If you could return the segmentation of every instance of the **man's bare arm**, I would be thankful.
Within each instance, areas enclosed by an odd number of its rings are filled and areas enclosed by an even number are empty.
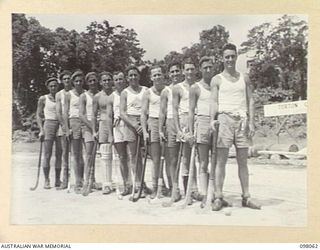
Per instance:
[[[188,116],[189,124],[189,130],[191,134],[194,134],[194,124],[195,108],[196,108],[199,96],[199,87],[195,84],[190,87],[189,96],[189,118]]]
[[[131,123],[131,122],[127,115],[127,95],[126,91],[122,91],[121,95],[120,96],[120,118],[130,127],[136,130],[138,126],[138,124],[135,124]]]
[[[68,137],[70,134],[69,121],[68,123],[69,119],[69,115],[70,103],[70,94],[69,92],[65,94],[64,112],[63,118],[64,116],[64,122],[66,130],[66,136]]]
[[[221,80],[219,76],[214,76],[216,77],[213,77],[210,84],[211,90],[211,99],[212,101],[210,107],[210,114],[211,128],[214,129],[214,125],[213,127],[214,122],[217,118],[218,110],[218,101],[219,89],[219,85]]]
[[[159,128],[160,138],[164,140],[165,140],[165,136],[163,128],[164,128],[165,124],[165,120],[167,116],[167,112],[168,98],[168,92],[165,88],[161,93],[160,98],[160,105],[159,122]]]
[[[149,109],[149,98],[151,89],[148,89],[148,90],[144,92],[142,99],[142,107],[141,118],[141,122],[143,133],[145,139],[148,138],[147,122]]]
[[[96,139],[98,137],[97,126],[98,128],[97,124],[97,120],[99,107],[98,99],[99,101],[99,94],[97,94],[93,97],[92,110],[93,108],[92,113],[92,119],[91,124],[92,122],[91,126],[93,134],[93,135]]]
[[[43,125],[44,116],[43,112],[45,104],[45,96],[41,96],[38,101],[36,115],[37,119],[37,123],[40,129],[40,133],[39,135],[41,138],[44,134]]]
[[[86,96],[84,93],[80,95],[79,104],[80,102],[79,109],[79,117],[82,122],[89,128],[91,129],[91,125],[92,125],[88,119],[87,116],[86,108],[86,104],[87,100],[86,101]]]
[[[173,104],[173,116],[174,122],[176,129],[177,133],[182,133],[179,120],[179,113],[180,95],[180,90],[179,86],[174,86],[173,89],[172,106]]]

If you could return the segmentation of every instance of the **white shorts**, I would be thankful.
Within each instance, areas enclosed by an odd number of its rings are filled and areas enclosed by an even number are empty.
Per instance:
[[[119,123],[119,124],[113,128],[114,142],[115,143],[120,143],[125,142],[125,125],[123,121],[121,119]]]

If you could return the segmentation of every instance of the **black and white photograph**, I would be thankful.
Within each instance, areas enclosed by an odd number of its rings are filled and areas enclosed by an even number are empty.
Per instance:
[[[308,15],[298,14],[222,15],[143,15],[11,13],[12,67],[12,129],[10,205],[10,225],[178,225],[284,227],[289,228],[306,227],[308,223],[307,176],[307,97],[308,75]]]

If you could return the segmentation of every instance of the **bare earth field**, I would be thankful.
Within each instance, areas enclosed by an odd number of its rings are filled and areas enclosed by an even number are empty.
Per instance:
[[[255,158],[249,159],[250,183],[251,196],[262,205],[262,210],[253,210],[241,207],[241,192],[237,171],[237,166],[234,158],[229,158],[227,168],[227,174],[225,182],[225,199],[233,203],[232,216],[226,216],[224,211],[215,212],[199,208],[200,203],[196,202],[191,206],[182,209],[183,200],[168,208],[163,208],[161,203],[170,199],[165,197],[155,204],[149,204],[147,199],[142,199],[135,203],[128,201],[128,195],[122,200],[118,200],[115,193],[108,195],[102,195],[101,191],[95,192],[86,197],[73,193],[69,193],[65,190],[57,191],[53,188],[49,190],[43,189],[44,178],[41,171],[40,183],[37,191],[30,191],[29,188],[34,185],[36,177],[38,157],[39,143],[12,143],[12,179],[11,202],[11,224],[157,224],[168,225],[172,224],[187,225],[222,225],[303,227],[307,225],[307,181],[306,160],[287,161],[283,160],[275,161]],[[147,185],[151,187],[150,170],[152,161],[148,160],[146,177]],[[54,181],[54,158],[51,165],[51,186]],[[99,173],[100,159],[97,157],[97,182]]]

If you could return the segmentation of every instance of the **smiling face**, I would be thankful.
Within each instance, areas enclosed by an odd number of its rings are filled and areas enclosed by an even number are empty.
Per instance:
[[[159,67],[160,68],[155,68],[151,70],[151,79],[155,88],[160,89],[163,87],[164,83],[164,76],[161,68]]]
[[[87,82],[86,83],[89,88],[89,90],[93,91],[97,90],[97,86],[98,80],[96,76],[95,75],[91,75],[87,78]]]
[[[235,69],[236,65],[237,57],[237,52],[234,50],[233,50],[228,49],[223,52],[223,58],[224,68],[227,69]]]
[[[56,81],[50,81],[47,86],[48,90],[49,90],[50,94],[55,95],[57,93],[58,89],[58,82]]]
[[[174,66],[170,67],[169,72],[169,76],[171,80],[174,84],[180,82],[182,76],[181,69],[176,65],[172,65]]]
[[[202,78],[206,80],[210,80],[213,76],[213,65],[212,61],[205,61],[201,64],[200,69],[200,70],[202,74]]]
[[[100,85],[102,86],[103,90],[107,92],[112,90],[113,83],[113,79],[112,79],[111,75],[107,74],[103,74],[105,75],[102,75],[100,81]]]
[[[194,64],[184,64],[184,66],[183,73],[187,81],[191,81],[189,82],[195,81],[196,75],[196,69]]]
[[[125,79],[124,74],[124,73],[121,72],[113,76],[113,79],[115,87],[119,93],[120,92],[126,87]]]
[[[135,86],[139,86],[140,76],[138,71],[134,69],[130,69],[128,72],[127,76],[127,80],[130,86],[134,87]]]

